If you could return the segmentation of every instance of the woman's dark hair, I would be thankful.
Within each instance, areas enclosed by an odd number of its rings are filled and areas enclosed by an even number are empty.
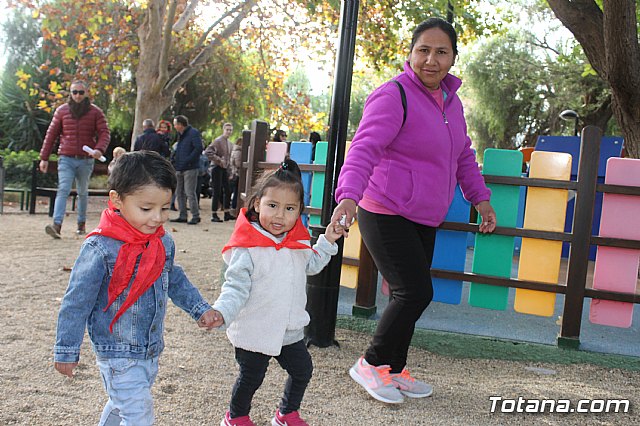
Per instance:
[[[170,189],[173,194],[175,192],[177,180],[175,171],[170,162],[154,151],[137,151],[124,154],[117,161],[108,179],[108,188],[117,192],[121,198],[123,198],[144,186],[153,185],[165,189]]]
[[[423,32],[429,29],[436,28],[440,29],[447,34],[450,39],[452,45],[454,56],[458,54],[457,45],[457,36],[456,32],[454,28],[450,23],[443,19],[437,17],[433,17],[424,21],[417,25],[413,32],[412,39],[409,51],[411,53],[418,39]]]
[[[256,183],[253,189],[253,193],[247,204],[247,211],[246,216],[249,221],[258,222],[259,214],[255,209],[255,202],[263,197],[267,189],[277,187],[288,186],[299,195],[300,205],[300,213],[302,213],[305,207],[304,200],[304,189],[302,183],[300,168],[296,162],[290,159],[285,159],[281,164],[279,168],[274,171],[269,171],[263,174]]]
[[[282,142],[283,140],[283,136],[286,140],[287,135],[285,131],[280,129],[277,129],[274,134],[273,139],[273,141],[278,142]]]

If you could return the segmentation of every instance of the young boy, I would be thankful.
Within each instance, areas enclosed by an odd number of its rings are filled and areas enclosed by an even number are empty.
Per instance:
[[[103,410],[99,425],[150,425],[154,423],[153,403],[151,389],[158,371],[158,358],[164,347],[163,332],[168,297],[204,328],[213,328],[214,312],[186,276],[181,267],[174,264],[175,246],[171,236],[165,233],[163,225],[167,220],[172,194],[176,187],[176,174],[170,163],[155,152],[141,151],[126,154],[120,157],[109,178],[109,207],[103,212],[98,227],[87,236],[72,270],[67,291],[62,301],[58,319],[56,342],[54,348],[54,366],[61,374],[71,377],[78,363],[85,327],[89,334],[109,399]]]

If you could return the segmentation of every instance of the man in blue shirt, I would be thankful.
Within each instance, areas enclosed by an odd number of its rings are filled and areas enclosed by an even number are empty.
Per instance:
[[[187,117],[180,115],[174,118],[174,127],[179,135],[173,159],[173,163],[177,176],[176,198],[178,202],[179,217],[169,221],[176,222],[186,223],[193,225],[200,223],[200,216],[197,189],[197,185],[200,155],[204,149],[200,132],[196,129],[190,126]],[[189,205],[192,215],[192,219],[187,221],[187,198],[189,201]]]

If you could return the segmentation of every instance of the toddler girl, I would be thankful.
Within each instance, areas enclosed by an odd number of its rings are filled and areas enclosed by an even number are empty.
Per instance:
[[[270,360],[273,356],[289,375],[281,402],[271,422],[272,425],[308,425],[299,416],[298,411],[306,388],[312,376],[312,360],[303,340],[304,330],[310,319],[306,310],[306,275],[318,274],[338,251],[336,240],[342,236],[343,227],[337,223],[330,224],[314,246],[310,248],[310,235],[299,219],[304,207],[304,192],[299,168],[293,160],[285,160],[275,172],[268,173],[258,181],[255,193],[237,219],[235,229],[228,243],[223,249],[223,257],[228,266],[220,295],[214,305],[216,327],[224,324],[229,339],[235,348],[235,357],[241,371],[233,387],[230,406],[221,422],[221,426],[242,425],[254,425],[249,416],[252,397],[263,381]]]

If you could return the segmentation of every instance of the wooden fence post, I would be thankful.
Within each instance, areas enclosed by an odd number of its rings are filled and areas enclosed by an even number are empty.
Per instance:
[[[255,180],[256,174],[259,170],[257,166],[258,162],[264,161],[266,149],[266,145],[269,137],[269,127],[266,122],[258,120],[253,120],[251,127],[250,136],[245,158],[245,140],[243,139],[243,160],[246,158],[247,163],[246,171],[240,175],[244,175],[244,179],[241,178],[240,182],[244,181],[244,188],[241,194],[243,201],[250,193]],[[243,138],[246,137],[243,131]]]
[[[580,343],[579,339],[584,301],[590,242],[597,183],[600,145],[602,136],[602,130],[594,126],[587,126],[582,131],[579,164],[573,221],[571,245],[568,263],[567,284],[563,310],[561,331],[557,341],[559,347],[577,349]]]

